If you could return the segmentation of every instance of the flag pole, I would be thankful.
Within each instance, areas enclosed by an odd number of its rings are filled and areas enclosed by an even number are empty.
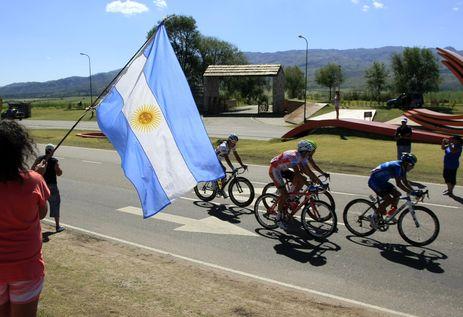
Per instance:
[[[95,100],[90,106],[86,108],[84,112],[70,129],[56,146],[53,152],[54,153],[63,142],[74,129],[77,125],[84,117],[89,111],[94,111],[96,108],[98,103],[102,96],[106,95],[112,86],[126,69],[133,61],[138,55],[147,45],[152,39],[156,34],[158,32],[154,32],[144,43],[130,59],[112,80],[98,96]],[[173,17],[174,15],[167,16],[157,25],[156,30],[162,25],[169,19]]]

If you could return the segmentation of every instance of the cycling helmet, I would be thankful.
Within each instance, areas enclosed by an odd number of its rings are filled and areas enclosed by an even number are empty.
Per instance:
[[[311,152],[315,150],[316,149],[316,145],[314,142],[307,140],[303,140],[299,142],[297,146],[297,151],[300,152]]]
[[[414,154],[410,153],[403,153],[401,157],[402,162],[405,162],[409,164],[415,165],[417,162],[417,158]]]
[[[232,133],[232,134],[229,135],[228,140],[237,142],[239,139],[237,135]]]
[[[306,140],[312,145],[313,149],[312,151],[316,150],[317,148],[317,143],[316,142],[311,140]]]

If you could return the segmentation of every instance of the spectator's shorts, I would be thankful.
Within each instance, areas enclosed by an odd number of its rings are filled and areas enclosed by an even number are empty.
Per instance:
[[[395,187],[390,183],[388,182],[378,183],[372,178],[370,178],[368,182],[368,186],[379,196],[382,197],[385,195],[391,194],[393,191]]]
[[[59,217],[60,215],[60,195],[57,184],[48,184],[51,193],[49,198],[48,200],[50,207],[50,217]]]
[[[8,302],[15,304],[26,304],[34,301],[38,299],[42,290],[44,282],[44,277],[42,277],[32,280],[7,283],[0,282],[0,306]]]
[[[446,183],[450,183],[451,185],[455,185],[456,183],[456,181],[457,169],[448,169],[444,168],[443,173],[443,177]]]

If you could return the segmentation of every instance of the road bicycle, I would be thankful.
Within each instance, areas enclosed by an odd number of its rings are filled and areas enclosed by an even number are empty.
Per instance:
[[[225,189],[228,185],[228,195],[234,204],[240,207],[245,207],[249,205],[253,202],[255,195],[254,187],[251,182],[247,179],[238,175],[242,174],[247,170],[241,167],[229,172],[227,170],[226,175],[231,175],[226,178],[225,182],[219,181],[212,181],[200,182],[195,186],[194,191],[198,198],[206,202],[214,199],[218,195],[222,195],[226,199]]]
[[[285,213],[284,217],[287,222],[292,220],[297,212],[302,209],[300,217],[300,220],[305,231],[310,235],[316,238],[326,238],[336,231],[337,227],[337,217],[335,212],[327,202],[316,199],[318,193],[327,189],[324,186],[312,185],[297,193],[289,193],[284,206]],[[258,197],[254,206],[254,213],[256,218],[260,225],[267,229],[276,229],[278,226],[277,222],[278,208],[278,202],[281,197],[274,194],[268,193]]]
[[[418,203],[423,201],[426,195],[429,199],[429,194],[428,189],[417,191],[414,202],[409,194],[399,198],[405,202],[391,215],[381,215],[378,211],[378,207],[382,200],[379,196],[374,197],[372,194],[369,200],[361,198],[353,200],[346,205],[343,214],[343,219],[347,229],[355,235],[363,237],[371,235],[377,230],[383,232],[387,231],[390,226],[397,224],[398,231],[401,237],[407,242],[414,246],[424,246],[433,242],[437,237],[439,233],[440,227],[438,219],[434,212],[427,208],[421,206],[417,206]],[[377,229],[371,225],[371,217],[375,212],[377,220],[376,222]]]
[[[329,176],[320,175],[318,178],[324,186],[325,189],[314,193],[316,200],[320,200],[326,202],[335,212],[336,208],[335,201],[333,197],[330,192],[329,181],[330,180]],[[278,190],[272,181],[264,186],[262,191],[262,195],[269,193],[279,196]],[[288,192],[292,191],[290,190],[292,185],[290,179],[284,178],[285,182],[285,186]],[[303,190],[308,186],[304,185],[301,190]],[[324,219],[327,220],[329,219]]]

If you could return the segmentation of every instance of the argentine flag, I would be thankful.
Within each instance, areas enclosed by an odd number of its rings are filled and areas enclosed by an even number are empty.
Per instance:
[[[145,218],[152,216],[168,205],[176,198],[189,191],[200,181],[214,180],[225,176],[215,154],[196,106],[186,79],[169,41],[164,25],[160,24],[155,36],[125,70],[97,108],[97,118],[100,129],[104,132],[120,155],[123,169],[126,176],[134,185],[138,193]]]

